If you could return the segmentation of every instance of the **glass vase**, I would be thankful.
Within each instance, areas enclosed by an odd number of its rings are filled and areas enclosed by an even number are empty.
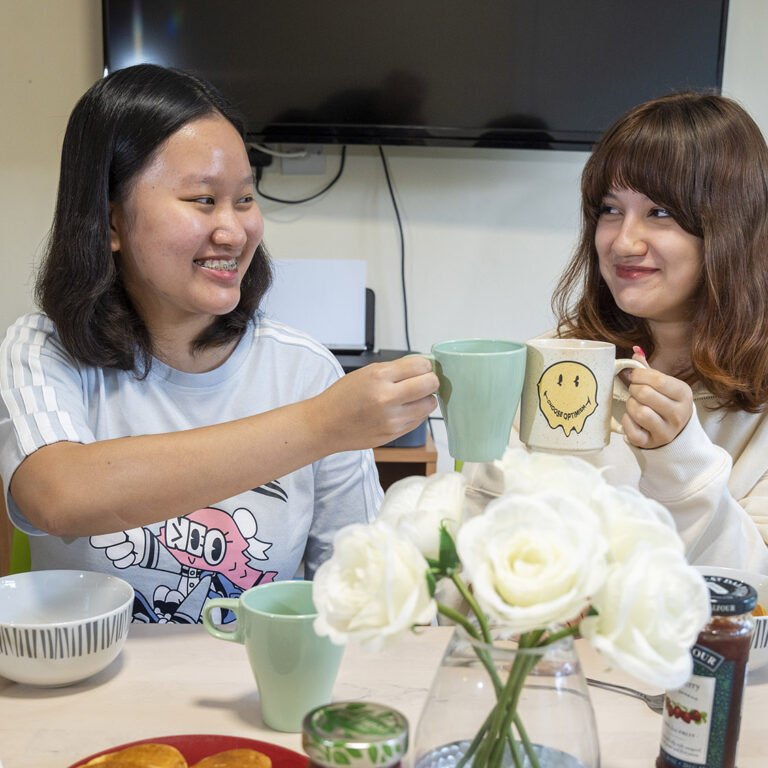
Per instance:
[[[455,768],[466,765],[483,768],[600,768],[599,749],[594,714],[586,683],[572,637],[566,637],[548,646],[525,649],[517,639],[507,638],[498,629],[493,632],[493,644],[479,643],[457,628],[437,674],[415,733],[413,751],[415,768]],[[504,710],[510,727],[488,728]]]

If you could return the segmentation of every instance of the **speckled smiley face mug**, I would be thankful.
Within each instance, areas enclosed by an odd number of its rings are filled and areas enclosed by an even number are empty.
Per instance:
[[[621,432],[621,427],[612,416],[612,398],[614,377],[625,368],[644,368],[643,363],[630,359],[616,359],[614,344],[598,341],[570,339],[537,339],[527,342],[525,381],[521,399],[520,438],[530,449],[560,453],[582,453],[599,451],[607,445],[612,431]]]
[[[275,582],[257,586],[243,592],[239,598],[213,598],[204,605],[202,618],[206,630],[215,638],[244,644],[258,689],[263,722],[269,727],[284,732],[301,732],[303,717],[313,708],[329,703],[343,653],[343,647],[315,634],[313,623],[318,614],[312,600],[312,581],[295,580]],[[225,631],[212,624],[211,613],[215,607],[231,610],[238,617],[235,631]]]

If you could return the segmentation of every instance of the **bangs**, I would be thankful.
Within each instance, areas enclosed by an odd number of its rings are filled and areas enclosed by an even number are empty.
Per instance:
[[[585,166],[582,185],[585,215],[596,222],[604,197],[613,189],[626,188],[647,196],[650,200],[667,209],[680,226],[693,235],[702,236],[702,228],[700,219],[702,175],[699,169],[702,154],[692,125],[681,125],[680,116],[657,111],[625,123],[609,132],[601,140]]]

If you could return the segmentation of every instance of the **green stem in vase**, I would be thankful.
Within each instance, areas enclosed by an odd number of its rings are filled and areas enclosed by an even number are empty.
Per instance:
[[[475,627],[467,617],[449,606],[439,602],[437,606],[438,612],[461,626],[467,633],[471,637],[478,641],[483,640]],[[485,736],[497,707],[493,708],[479,730],[475,735],[467,750],[458,763],[456,768],[463,768],[475,753]],[[476,655],[486,669],[494,685],[497,698],[502,694],[503,686],[489,653],[477,646],[473,646]],[[461,580],[457,578],[456,583],[463,595],[466,590]],[[476,758],[473,764],[479,767],[483,764]],[[483,618],[483,623],[487,632],[487,624]],[[516,761],[516,768],[522,768],[522,763],[518,766]],[[476,611],[479,620],[482,615]],[[476,602],[472,599],[472,603]]]
[[[524,682],[524,677],[521,676],[522,670],[521,657],[517,657],[514,662],[510,671],[509,677],[495,708],[493,721],[488,733],[483,752],[485,763],[492,768],[496,768],[501,765],[505,745],[507,741],[507,736],[510,732],[509,725],[512,713],[509,711],[516,706],[517,692]],[[514,743],[514,739],[510,739],[510,746],[514,753],[517,747]]]
[[[498,768],[502,764],[505,746],[508,742],[516,767],[519,763],[518,745],[513,736],[511,726],[516,717],[518,723],[517,708],[521,693],[527,677],[544,652],[530,656],[523,654],[517,655],[512,665],[507,682],[494,709],[494,717],[483,744],[478,751],[478,755],[475,764],[479,766],[487,765],[491,768]],[[543,631],[538,630],[521,635],[519,642],[519,649],[528,649],[537,647]],[[532,768],[539,768],[539,764],[526,733],[526,738],[522,740]]]
[[[502,726],[503,732],[511,736],[511,729],[512,723],[516,718],[519,723],[519,717],[517,713],[517,709],[526,679],[544,653],[523,659],[518,674],[518,683],[512,690],[512,698],[504,713],[504,718]],[[522,742],[529,759],[532,768],[540,768],[538,761],[529,739],[522,737],[526,729],[518,727]],[[491,765],[500,766],[502,762],[504,749],[504,741],[501,738],[495,746],[492,754]]]
[[[494,758],[498,759],[495,748],[500,740],[503,746],[506,741],[506,733],[503,727],[505,713],[511,702],[514,690],[519,686],[520,661],[521,657],[517,656],[514,661],[507,680],[492,711],[491,722],[484,739],[478,749],[474,765],[493,768],[495,763]]]
[[[533,768],[540,768],[537,758],[533,749],[533,746],[523,725],[522,721],[517,712],[515,712],[513,720],[514,723],[529,759]]]
[[[493,645],[485,618],[482,616],[481,629],[485,631],[482,638],[477,630],[467,617],[449,606],[438,602],[437,607],[438,612],[461,626],[474,640],[483,641],[489,645]],[[486,651],[474,646],[474,651],[487,670],[494,684],[498,696],[502,688],[502,684],[499,678],[492,660]],[[459,588],[463,596],[466,588],[460,578],[456,577],[454,581]],[[473,606],[479,622],[483,613],[478,613],[479,607],[476,612]],[[473,598],[471,602],[476,604]]]
[[[450,577],[463,598],[468,604],[476,617],[482,633],[483,640],[488,644],[492,644],[492,639],[486,618],[482,610],[458,573],[452,573]]]
[[[456,768],[463,768],[475,752],[480,742],[484,736],[488,728],[493,713],[493,709],[488,715],[480,729],[476,733],[466,752],[462,756],[458,762]]]
[[[497,701],[457,764],[457,768],[464,768],[471,759],[473,768],[501,768],[505,752],[508,745],[515,768],[524,768],[521,746],[532,768],[540,768],[539,761],[517,710],[526,679],[546,651],[546,647],[566,637],[577,634],[579,627],[567,627],[546,636],[543,629],[533,630],[519,636],[518,649],[524,652],[516,654],[505,683],[500,678],[490,653],[477,645],[472,646],[476,655],[486,669],[494,685]],[[493,641],[486,617],[466,585],[457,573],[451,573],[450,577],[462,597],[466,601],[477,620],[477,628],[467,616],[444,604],[438,603],[438,611],[464,629],[470,638],[493,646]],[[537,648],[542,648],[540,653],[524,653]],[[513,725],[519,736],[519,743],[514,736]]]
[[[511,731],[507,736],[507,741],[509,745],[510,751],[515,767],[516,768],[523,768],[523,761],[517,744]]]
[[[478,641],[483,641],[473,624],[462,614],[449,606],[438,602],[437,605],[438,612],[458,624],[473,638]],[[497,673],[491,657],[486,651],[474,645],[473,650],[485,667],[493,681],[497,697],[502,689],[502,685]]]

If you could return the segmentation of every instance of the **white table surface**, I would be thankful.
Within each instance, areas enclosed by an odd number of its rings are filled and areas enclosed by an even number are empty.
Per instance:
[[[299,734],[278,733],[265,727],[260,718],[258,697],[243,647],[211,638],[200,625],[133,625],[122,654],[107,670],[83,683],[58,689],[40,689],[19,685],[0,678],[0,759],[3,768],[65,768],[89,754],[137,739],[178,734],[210,733],[250,737],[301,751]],[[377,701],[399,709],[408,717],[413,730],[450,634],[450,628],[428,628],[373,656],[352,645],[346,649],[334,691],[334,700],[352,699]],[[603,768],[654,768],[662,719],[638,700],[590,687],[597,718]],[[740,768],[765,768],[768,764],[768,667],[752,674],[747,685],[738,764]],[[603,661],[583,639],[577,645],[587,675],[643,688],[626,675],[606,671]]]

